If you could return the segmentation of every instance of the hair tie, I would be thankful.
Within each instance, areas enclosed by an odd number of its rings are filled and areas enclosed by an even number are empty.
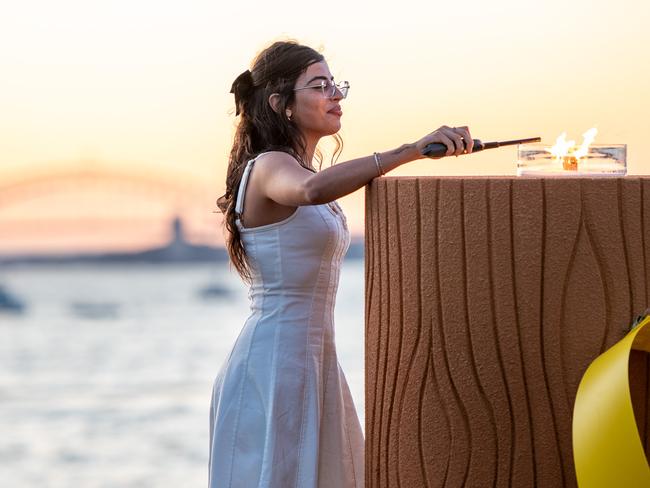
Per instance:
[[[254,83],[251,71],[247,69],[238,76],[234,81],[229,92],[235,94],[236,116],[240,114],[240,106],[241,102],[249,97],[254,88]]]

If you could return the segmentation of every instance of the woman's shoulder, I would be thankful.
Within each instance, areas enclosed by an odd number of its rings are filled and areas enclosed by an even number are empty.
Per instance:
[[[254,159],[262,158],[262,157],[274,159],[284,159],[284,160],[288,159],[293,160],[297,162],[297,158],[288,151],[280,149],[269,149],[260,152],[255,155]]]
[[[254,158],[260,166],[265,166],[269,169],[275,168],[276,169],[287,166],[292,167],[296,165],[305,168],[304,164],[301,164],[297,157],[288,150],[278,149],[270,149],[259,153]]]
[[[276,168],[280,166],[300,164],[299,163],[296,158],[287,152],[280,150],[267,150],[259,153],[252,158],[255,162],[256,166],[272,167]]]
[[[276,158],[290,158],[297,161],[298,160],[297,156],[294,151],[290,148],[282,146],[271,146],[258,152],[255,156],[256,158],[265,155],[269,155]]]

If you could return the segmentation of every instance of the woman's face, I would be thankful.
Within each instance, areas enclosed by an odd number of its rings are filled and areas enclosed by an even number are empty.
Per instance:
[[[342,112],[339,102],[343,97],[338,88],[332,98],[326,98],[320,86],[322,80],[330,82],[333,78],[326,61],[310,64],[305,72],[298,77],[294,87],[298,89],[294,94],[294,103],[288,108],[292,111],[291,120],[307,137],[320,137],[336,134],[340,130]],[[315,87],[302,89],[304,87]]]

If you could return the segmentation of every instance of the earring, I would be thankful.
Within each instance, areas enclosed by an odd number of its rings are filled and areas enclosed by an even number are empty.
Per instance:
[[[285,112],[287,116],[288,120],[291,120],[292,113],[291,110],[286,110],[286,112]]]

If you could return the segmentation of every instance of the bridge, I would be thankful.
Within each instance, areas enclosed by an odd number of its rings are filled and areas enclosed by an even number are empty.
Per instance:
[[[65,249],[99,249],[124,248],[159,244],[172,237],[170,223],[176,216],[182,219],[187,238],[192,242],[217,245],[222,244],[221,215],[216,206],[216,199],[223,193],[217,182],[211,182],[190,172],[176,172],[154,166],[139,166],[127,169],[124,165],[107,165],[92,161],[82,161],[66,165],[50,166],[45,170],[34,170],[0,176],[0,252],[12,252],[29,249],[47,252],[49,248]]]

